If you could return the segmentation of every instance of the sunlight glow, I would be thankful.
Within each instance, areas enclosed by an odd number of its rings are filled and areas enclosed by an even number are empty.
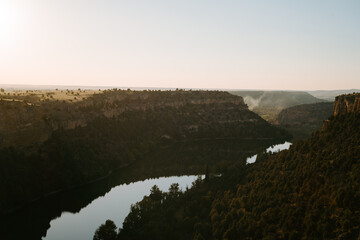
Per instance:
[[[78,1],[46,0],[0,0],[0,84],[88,85],[94,86],[199,88],[244,89],[340,89],[359,88],[360,40],[360,32],[356,30],[360,21],[360,1],[352,0],[342,1],[330,0],[308,1],[242,1],[228,0],[224,3],[214,0],[184,1],[119,1],[115,0],[99,1],[77,0]]]
[[[0,3],[0,53],[3,54],[8,55],[11,50],[15,48],[15,43],[18,37],[20,22],[22,17],[20,13],[18,5],[13,0],[13,2],[5,0],[1,0]],[[0,62],[2,62],[1,60],[0,58]]]
[[[9,2],[3,1],[5,2],[0,2],[0,31],[1,37],[6,37],[7,34],[15,27],[17,19],[17,14],[16,10],[13,5],[12,6]]]

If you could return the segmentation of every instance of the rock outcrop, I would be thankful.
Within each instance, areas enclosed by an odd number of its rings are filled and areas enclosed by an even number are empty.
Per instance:
[[[335,99],[334,112],[334,116],[338,115],[339,114],[353,112],[360,112],[360,93],[355,93],[353,94],[341,95],[336,97]]]

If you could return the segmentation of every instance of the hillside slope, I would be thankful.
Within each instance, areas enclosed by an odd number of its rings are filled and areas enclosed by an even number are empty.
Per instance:
[[[329,118],[333,114],[334,110],[334,102],[325,102],[327,103],[322,103],[306,104],[295,106],[288,108],[282,110],[278,115],[276,120],[276,124],[293,134],[294,139],[302,139],[310,136],[311,133],[318,130],[321,130],[323,124],[325,120]]]

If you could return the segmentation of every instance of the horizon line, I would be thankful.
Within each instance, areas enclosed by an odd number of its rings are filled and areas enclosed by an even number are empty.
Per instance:
[[[196,87],[192,88],[188,87],[153,87],[143,86],[139,87],[131,86],[120,86],[102,85],[104,86],[98,85],[73,85],[51,84],[5,84],[1,83],[0,86],[5,89],[7,88],[14,89],[26,89],[26,87],[31,87],[31,89],[37,89],[34,87],[41,87],[37,90],[48,90],[58,88],[66,89],[67,88],[87,88],[92,90],[95,89],[99,89],[103,90],[108,89],[115,89],[115,88],[124,90],[128,89],[135,90],[174,90],[178,89],[189,90],[210,90],[231,91],[301,91],[305,92],[324,91],[348,91],[353,90],[360,91],[360,89],[355,88],[345,89],[316,89],[312,90],[304,89],[255,89],[249,88],[245,89],[237,88],[206,88]]]

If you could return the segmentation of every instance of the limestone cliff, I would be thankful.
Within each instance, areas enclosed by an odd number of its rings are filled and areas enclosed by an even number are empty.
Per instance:
[[[338,96],[335,98],[334,109],[333,115],[336,116],[342,114],[354,112],[360,113],[360,93],[354,93],[352,94],[346,94]],[[326,120],[325,120],[323,124],[322,129],[324,131],[326,130],[331,121],[330,119]]]
[[[360,93],[353,93],[355,94],[341,95],[336,97],[335,99],[334,112],[334,116],[335,116],[342,113],[356,112],[360,112]]]
[[[241,120],[242,121],[251,119],[233,117],[229,117],[232,110],[248,111],[247,107],[241,97],[232,95],[226,92],[212,91],[138,91],[109,90],[100,94],[96,94],[86,100],[74,103],[58,101],[49,101],[40,103],[36,102],[4,101],[0,101],[0,110],[2,114],[0,116],[0,147],[19,146],[26,146],[36,144],[40,144],[48,139],[52,132],[58,129],[72,129],[85,126],[94,119],[101,117],[111,118],[118,117],[125,112],[132,111],[136,111],[141,112],[161,108],[167,108],[178,109],[185,106],[193,106],[198,108],[199,114],[204,111],[210,114],[210,110],[215,108],[222,109],[225,114],[217,119],[224,122]]]

